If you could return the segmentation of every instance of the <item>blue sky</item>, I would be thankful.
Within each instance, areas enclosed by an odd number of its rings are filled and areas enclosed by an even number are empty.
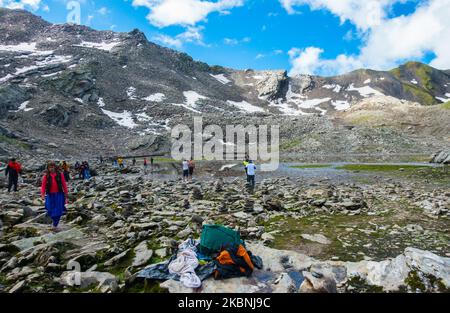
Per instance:
[[[115,0],[81,0],[80,4],[81,10],[81,23],[100,30],[129,31],[135,28],[142,30],[150,41],[185,52],[197,60],[233,68],[276,69],[287,69],[292,74],[309,73],[328,75],[338,74],[362,67],[377,69],[389,69],[408,60],[422,61],[443,69],[450,68],[450,52],[447,46],[450,41],[450,0],[337,0],[331,1],[317,0]],[[0,5],[25,8],[54,23],[65,23],[69,11],[65,8],[69,0],[0,0]]]

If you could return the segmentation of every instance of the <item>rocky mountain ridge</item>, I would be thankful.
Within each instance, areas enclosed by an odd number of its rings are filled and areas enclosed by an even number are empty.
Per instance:
[[[389,72],[360,70],[336,77],[321,77],[306,75],[289,77],[285,71],[234,70],[195,61],[186,54],[162,47],[148,41],[143,33],[136,29],[126,34],[107,31],[98,31],[79,25],[53,25],[26,11],[0,9],[0,30],[3,36],[0,40],[0,128],[1,132],[0,151],[6,154],[19,152],[26,155],[28,147],[36,153],[47,154],[58,146],[62,155],[78,153],[81,144],[90,152],[100,150],[107,154],[128,153],[137,149],[156,151],[168,149],[168,130],[187,117],[200,114],[211,123],[223,125],[223,120],[240,120],[249,115],[260,117],[258,125],[281,116],[287,130],[297,129],[299,123],[308,123],[318,115],[324,117],[317,129],[337,112],[346,111],[359,101],[375,96],[387,96],[431,106],[450,100],[450,76],[447,71],[440,71],[423,64],[411,62]]]

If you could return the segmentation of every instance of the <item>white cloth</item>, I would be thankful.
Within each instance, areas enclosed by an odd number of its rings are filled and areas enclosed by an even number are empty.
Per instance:
[[[183,273],[180,278],[180,282],[186,287],[191,288],[199,288],[202,284],[200,279],[195,273],[189,272],[187,273]]]
[[[254,176],[256,171],[256,166],[252,163],[251,163],[246,166],[247,170],[247,175],[252,176]]]
[[[199,240],[195,240],[190,238],[181,243],[178,247],[178,251],[180,252],[185,250],[188,249],[193,250],[191,251],[197,252],[197,245],[199,244]]]
[[[195,269],[199,266],[197,255],[192,249],[186,249],[178,253],[177,258],[169,264],[168,269],[171,274],[176,274],[180,275],[180,281],[185,286],[189,288],[197,288],[201,286],[201,281],[195,273]]]
[[[182,166],[183,164],[183,170],[189,170],[189,165],[187,161],[183,161]]]

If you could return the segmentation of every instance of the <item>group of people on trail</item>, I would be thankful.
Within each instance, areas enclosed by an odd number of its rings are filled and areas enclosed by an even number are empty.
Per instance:
[[[19,176],[22,172],[22,168],[21,164],[17,162],[15,158],[12,158],[8,163],[5,169],[5,176],[8,177],[8,192],[9,194],[13,188],[14,193],[18,191],[18,184]]]
[[[195,164],[194,160],[192,158],[188,161],[189,160],[183,160],[182,164],[183,176],[183,181],[192,181],[193,173],[194,175]]]
[[[79,179],[88,180],[91,178],[90,167],[88,162],[86,161],[84,161],[81,163],[77,161],[74,166],[75,170],[78,174]],[[64,173],[65,175],[65,170]],[[68,182],[68,179],[67,180]]]
[[[112,159],[112,165],[117,168],[124,169],[126,166],[124,158],[120,157],[116,157]],[[148,161],[146,157],[145,159],[144,157],[143,162],[144,169],[147,169],[148,165]],[[133,167],[137,165],[137,161],[136,157],[133,157],[131,161]],[[154,161],[154,159],[152,156],[150,159],[150,163],[153,168]]]

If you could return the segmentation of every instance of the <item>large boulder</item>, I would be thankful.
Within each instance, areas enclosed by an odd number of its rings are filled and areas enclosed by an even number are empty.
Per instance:
[[[90,288],[95,288],[100,291],[104,293],[109,292],[116,292],[118,289],[118,282],[117,278],[113,275],[109,273],[105,272],[97,272],[93,271],[83,272],[72,271],[68,271],[61,274],[59,281],[62,285],[70,287],[74,287],[83,289]]]
[[[439,152],[438,152],[432,156],[430,163],[445,164],[450,164],[450,150],[444,150]]]

